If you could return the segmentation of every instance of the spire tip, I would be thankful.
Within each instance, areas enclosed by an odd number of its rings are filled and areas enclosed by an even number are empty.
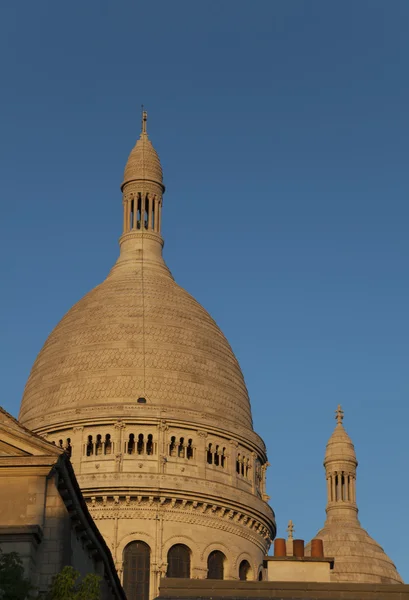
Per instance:
[[[342,425],[343,420],[344,416],[344,412],[342,409],[341,405],[339,404],[336,411],[335,412],[335,417],[338,425]]]
[[[148,111],[144,110],[144,106],[142,104],[142,129],[141,133],[144,134],[148,133],[147,132],[147,112]]]

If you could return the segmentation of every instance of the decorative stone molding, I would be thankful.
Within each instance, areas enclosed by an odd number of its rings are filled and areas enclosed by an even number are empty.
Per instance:
[[[91,513],[94,519],[109,519],[113,518],[128,519],[138,518],[149,519],[155,519],[158,512],[166,513],[167,520],[197,523],[202,520],[202,524],[218,529],[230,530],[243,537],[254,540],[254,533],[261,537],[268,545],[271,541],[272,532],[266,524],[246,514],[239,510],[229,509],[219,503],[212,503],[171,496],[141,496],[122,496],[118,495],[110,496],[93,496],[86,499]],[[234,523],[233,527],[227,524],[230,522]],[[209,517],[203,520],[203,516]]]

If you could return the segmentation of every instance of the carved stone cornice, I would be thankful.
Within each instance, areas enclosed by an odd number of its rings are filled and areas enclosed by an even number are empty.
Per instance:
[[[199,501],[188,498],[163,495],[125,495],[113,495],[93,496],[86,498],[91,514],[95,520],[116,518],[123,519],[156,519],[159,513],[167,520],[202,525],[231,532],[266,547],[270,544],[273,533],[267,524],[243,511],[224,506],[223,503]]]

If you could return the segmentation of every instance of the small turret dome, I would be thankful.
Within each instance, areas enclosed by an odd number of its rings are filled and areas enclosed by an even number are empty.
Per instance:
[[[324,462],[325,468],[331,461],[350,461],[355,463],[355,468],[358,464],[354,446],[352,441],[342,424],[343,416],[343,411],[339,405],[336,414],[337,424],[327,444]]]
[[[148,137],[146,129],[147,117],[146,111],[143,112],[142,129],[140,137],[131,151],[126,164],[124,174],[124,179],[121,188],[123,189],[126,184],[135,181],[143,180],[158,183],[164,188],[163,183],[163,176],[162,169],[159,157],[151,142]]]
[[[358,464],[353,443],[343,426],[343,412],[340,405],[336,411],[337,424],[327,444],[324,462],[327,484],[327,518],[323,528],[317,533],[315,537],[323,540],[325,555],[335,558],[334,567],[331,576],[333,582],[374,583],[382,584],[402,583],[402,579],[398,573],[394,564],[381,547],[362,527],[358,519],[358,509],[356,501],[356,468]],[[306,548],[306,554],[310,556],[311,548],[310,542]]]

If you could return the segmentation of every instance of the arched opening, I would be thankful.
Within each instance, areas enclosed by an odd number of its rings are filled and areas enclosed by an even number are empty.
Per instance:
[[[89,456],[93,454],[93,440],[92,435],[89,435],[86,447],[86,455]]]
[[[153,453],[153,435],[149,433],[147,441],[146,450],[147,455],[152,455]]]
[[[167,571],[167,577],[182,578],[190,578],[190,549],[186,545],[182,544],[177,544],[172,546],[168,552],[167,559],[168,564]]]
[[[111,454],[112,450],[111,434],[106,434],[105,439],[105,454]]]
[[[209,554],[207,564],[208,568],[208,572],[207,579],[215,579],[224,580],[224,565],[226,557],[221,551],[215,550]]]
[[[142,200],[141,195],[138,196],[137,211],[137,229],[141,229],[142,208]]]
[[[185,449],[184,444],[184,438],[182,437],[181,436],[180,441],[178,447],[178,455],[179,457],[184,458],[184,453]]]
[[[143,454],[144,448],[144,438],[143,434],[139,434],[138,436],[137,447],[137,453],[140,454],[138,455]]]
[[[145,198],[145,202],[144,221],[144,225],[145,229],[148,229],[149,221],[149,202],[148,195],[146,195]]]
[[[263,581],[263,573],[264,572],[260,571],[258,577],[258,581]]]
[[[250,565],[248,561],[246,560],[242,560],[239,566],[239,579],[243,581],[248,580],[250,572]]]
[[[133,454],[135,451],[135,438],[134,434],[130,434],[129,437],[127,450],[128,454]]]
[[[141,541],[134,541],[127,545],[124,550],[123,560],[124,558],[123,586],[126,594],[127,600],[149,600],[150,561],[150,549],[148,545]]]
[[[186,455],[187,459],[189,459],[193,458],[193,440],[191,439],[188,440],[188,445],[186,451]]]
[[[216,446],[214,458],[214,464],[217,466],[219,466],[219,457],[220,459],[219,452],[219,447],[217,444]]]
[[[207,451],[207,462],[208,464],[212,464],[213,462],[213,456],[212,445],[213,444],[209,443]]]

